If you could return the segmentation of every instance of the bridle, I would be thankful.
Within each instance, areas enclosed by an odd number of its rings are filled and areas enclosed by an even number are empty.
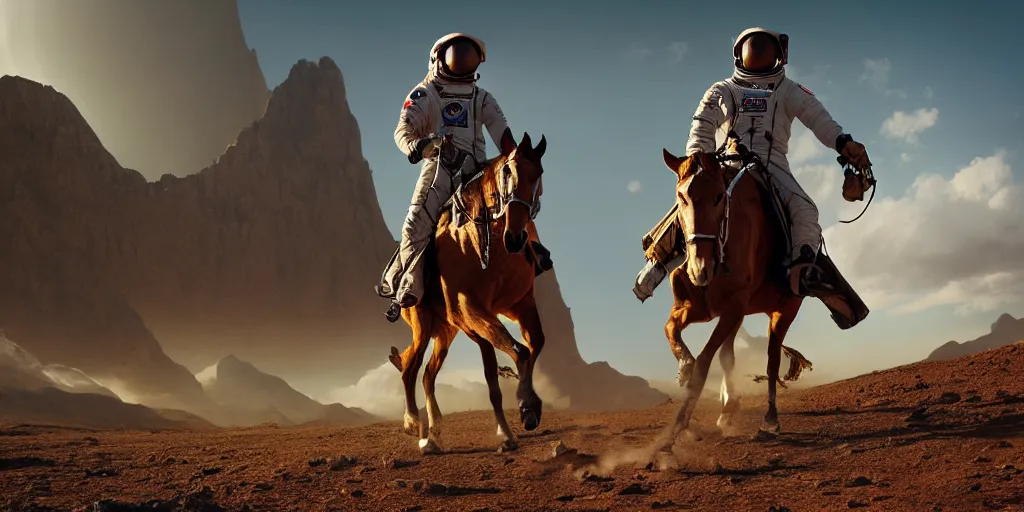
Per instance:
[[[724,216],[720,222],[718,234],[711,234],[696,232],[686,233],[687,227],[681,216],[681,210],[676,214],[681,217],[677,220],[684,232],[686,245],[696,245],[697,241],[708,240],[717,242],[716,269],[725,261],[725,250],[729,237],[730,229],[730,213],[731,201],[734,190],[739,181],[747,172],[751,165],[757,165],[752,160],[741,168],[726,187],[725,196]],[[715,154],[716,161],[721,162],[740,159],[741,157],[732,155],[724,156],[719,152]],[[698,174],[705,170],[697,159],[698,170],[690,176],[691,181]]]
[[[498,210],[491,216],[495,219],[504,215],[510,205],[518,203],[528,208],[530,220],[535,220],[540,210],[540,204],[538,200],[538,196],[541,180],[539,178],[534,182],[530,201],[528,202],[515,195],[514,184],[512,181],[512,171],[507,160],[503,166],[498,180],[499,186],[498,199],[499,197]]]
[[[531,197],[529,201],[522,199],[515,194],[515,188],[512,180],[513,174],[507,157],[497,177],[498,186],[497,203],[493,205],[487,205],[487,198],[483,197],[484,207],[479,215],[474,216],[470,215],[462,198],[462,192],[465,186],[483,178],[485,172],[477,173],[467,181],[461,184],[453,195],[453,205],[460,213],[468,218],[472,218],[478,229],[482,226],[484,234],[481,238],[482,251],[481,266],[484,270],[488,269],[492,233],[491,226],[507,213],[508,208],[513,204],[521,204],[528,209],[530,221],[535,220],[540,210],[539,194],[541,179],[537,179],[533,185]]]

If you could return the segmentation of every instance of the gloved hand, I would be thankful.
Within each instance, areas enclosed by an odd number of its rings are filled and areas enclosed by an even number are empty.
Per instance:
[[[417,140],[412,152],[408,157],[410,164],[415,164],[426,158],[431,158],[436,156],[440,139],[434,136],[429,136]]]
[[[862,172],[855,172],[851,169],[847,169],[844,173],[844,180],[842,188],[842,195],[845,200],[849,202],[853,202],[863,200],[865,192],[872,186],[866,174]]]
[[[851,139],[846,141],[840,152],[855,169],[862,170],[872,166],[864,145]]]

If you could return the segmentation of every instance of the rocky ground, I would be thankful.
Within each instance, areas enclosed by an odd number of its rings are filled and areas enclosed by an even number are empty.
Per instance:
[[[396,422],[353,428],[260,428],[205,431],[90,431],[51,427],[6,425],[0,432],[0,492],[12,511],[73,510],[121,511],[312,510],[448,511],[461,510],[833,510],[855,508],[882,510],[1022,510],[1024,475],[1024,345],[1019,344],[952,361],[921,363],[805,390],[784,391],[780,398],[782,435],[767,439],[754,436],[764,409],[764,396],[747,397],[735,431],[726,436],[715,429],[716,404],[710,400],[700,405],[693,433],[677,442],[674,457],[655,465],[624,462],[605,475],[593,468],[624,457],[653,438],[678,406],[674,402],[650,410],[589,415],[547,413],[537,433],[522,435],[520,452],[498,453],[492,415],[479,412],[452,414],[445,419],[445,455],[421,457],[414,440],[401,433]]]

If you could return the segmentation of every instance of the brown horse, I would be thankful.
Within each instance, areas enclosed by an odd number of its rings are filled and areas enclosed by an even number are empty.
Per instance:
[[[516,394],[522,423],[527,431],[536,429],[541,421],[542,401],[533,389],[533,369],[545,340],[534,296],[534,264],[523,255],[534,232],[533,220],[539,208],[538,192],[543,171],[541,159],[546,149],[545,137],[533,148],[529,135],[524,133],[522,141],[508,152],[486,163],[481,176],[464,186],[461,198],[456,198],[462,211],[469,214],[485,213],[459,227],[447,212],[440,220],[432,247],[428,248],[428,272],[433,272],[424,299],[415,307],[403,310],[402,316],[412,329],[412,344],[400,356],[393,347],[391,360],[401,371],[406,394],[405,431],[420,438],[419,445],[424,454],[441,452],[441,415],[434,393],[435,381],[452,342],[460,329],[477,344],[481,352],[486,380],[504,451],[517,449],[518,445],[503,412],[496,348],[508,354],[514,362],[520,376]],[[427,405],[428,428],[425,436],[420,423],[414,386],[427,346],[434,339],[433,351],[422,379]],[[518,342],[498,319],[500,315],[517,322],[521,329],[523,343]],[[503,243],[490,248],[489,239],[499,234]]]
[[[677,210],[685,241],[686,263],[673,271],[670,278],[675,301],[664,329],[670,346],[678,361],[680,385],[686,385],[683,403],[662,447],[671,446],[677,435],[688,427],[692,412],[705,385],[709,367],[716,352],[721,348],[720,362],[724,372],[721,397],[722,409],[717,423],[720,428],[728,426],[739,407],[739,399],[735,392],[733,371],[735,366],[734,339],[746,315],[764,313],[770,316],[767,371],[769,387],[768,408],[761,430],[772,434],[779,431],[776,395],[784,339],[801,306],[803,298],[790,292],[780,264],[785,249],[778,224],[774,219],[767,192],[749,172],[757,172],[758,162],[739,171],[721,166],[714,154],[700,153],[681,159],[663,149],[664,163],[677,175],[676,196]],[[716,318],[720,319],[696,361],[681,339],[681,332],[690,324],[708,322]],[[808,363],[798,352],[786,350],[794,363],[787,378],[795,378]]]

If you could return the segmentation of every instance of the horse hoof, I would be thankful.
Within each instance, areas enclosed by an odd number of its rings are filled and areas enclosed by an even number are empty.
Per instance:
[[[715,425],[720,429],[724,429],[728,428],[732,426],[732,415],[722,414],[718,418]]]
[[[498,449],[498,453],[503,453],[516,451],[520,448],[517,442],[511,439],[507,439],[502,442]]]
[[[427,455],[434,455],[442,453],[442,448],[432,439],[427,438],[419,440],[418,444],[422,454]]]
[[[408,435],[414,437],[419,438],[421,433],[420,434],[421,426],[419,421],[407,414],[404,419],[403,432]]]
[[[539,419],[536,414],[531,411],[526,411],[528,412],[523,413],[522,420],[524,429],[527,431],[532,431],[538,428],[540,423]]]
[[[754,436],[754,441],[767,441],[774,440],[778,437],[780,430],[779,424],[770,425],[772,424],[763,424]]]

